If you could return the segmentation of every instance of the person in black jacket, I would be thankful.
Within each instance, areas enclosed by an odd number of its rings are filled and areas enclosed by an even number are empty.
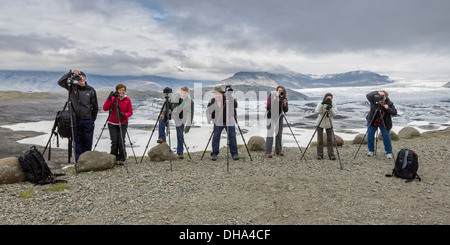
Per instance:
[[[368,156],[374,156],[374,143],[375,133],[379,127],[382,135],[387,158],[390,159],[392,158],[392,148],[390,135],[390,131],[393,125],[391,116],[397,115],[397,111],[392,101],[390,100],[386,91],[375,91],[365,95],[370,103],[370,109],[369,113],[366,118],[368,127],[367,134],[368,151],[369,150]]]
[[[282,114],[288,112],[288,102],[286,96],[286,89],[282,86],[277,86],[276,91],[270,94],[266,104],[267,114],[267,134],[265,150],[265,156],[268,158],[272,158],[273,134],[276,133],[275,150],[276,155],[280,156],[284,156],[284,153],[282,151],[282,144],[283,118]],[[274,106],[274,108],[271,107]]]
[[[214,98],[212,98],[208,104],[206,112],[209,121],[214,121],[214,133],[212,141],[212,145],[211,160],[216,161],[219,153],[220,141],[221,134],[224,129],[227,131],[230,150],[231,155],[234,160],[239,160],[236,137],[234,117],[236,116],[236,109],[238,106],[236,99],[233,98],[231,94],[232,89],[227,89],[226,93],[219,87],[214,88]],[[227,103],[231,104],[227,107]]]
[[[75,70],[64,75],[59,79],[58,84],[69,91],[69,95],[73,110],[76,116],[75,124],[76,122],[75,149],[75,160],[78,161],[79,156],[83,153],[92,149],[92,145],[94,133],[94,123],[97,117],[98,109],[98,103],[95,89],[87,84],[86,80],[86,76],[84,72]],[[72,75],[78,75],[82,78],[76,83],[69,85],[67,82]]]

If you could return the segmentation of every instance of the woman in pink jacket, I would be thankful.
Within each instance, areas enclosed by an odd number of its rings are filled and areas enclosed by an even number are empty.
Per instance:
[[[122,84],[118,84],[116,87],[116,92],[111,92],[108,98],[105,102],[103,106],[103,111],[109,111],[108,126],[109,131],[111,140],[111,150],[110,154],[116,155],[117,164],[122,165],[125,160],[127,156],[125,146],[126,133],[127,131],[129,117],[131,117],[133,113],[132,104],[130,99],[126,95],[126,86]],[[117,111],[116,105],[118,105],[118,109]]]

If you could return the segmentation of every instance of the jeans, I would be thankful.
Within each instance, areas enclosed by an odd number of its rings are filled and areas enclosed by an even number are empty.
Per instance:
[[[379,127],[382,134],[383,141],[386,154],[392,154],[392,147],[391,143],[390,132],[386,130],[386,129],[384,125],[377,126],[371,125],[370,126],[368,122],[368,127],[367,138],[368,148],[369,152],[374,152],[374,144],[375,134],[377,130]]]
[[[77,121],[76,125],[75,146],[75,161],[77,162],[78,160],[80,155],[87,151],[91,151],[92,149],[93,140],[94,132],[94,127],[95,125],[93,120],[87,119],[89,120],[81,120]]]
[[[126,132],[127,132],[128,123],[121,124],[121,130],[120,129],[119,125],[115,125],[110,123],[108,123],[108,127],[110,135],[111,143],[111,149],[110,154],[115,155],[116,157],[116,161],[125,161],[127,156],[126,149],[124,149]],[[123,131],[121,136],[119,131]]]
[[[214,125],[214,133],[212,141],[212,149],[211,156],[217,156],[219,153],[220,142],[221,134],[224,128],[227,132],[227,126],[220,126]],[[236,137],[235,126],[228,126],[229,130],[228,135],[229,146],[230,152],[232,157],[237,156],[238,156],[237,144]]]
[[[177,154],[183,154],[184,148],[183,141],[184,143],[184,127],[186,127],[182,124],[181,126],[176,126],[177,138]],[[158,132],[159,136],[159,139],[163,139],[166,140],[166,134],[165,132],[166,122],[167,124],[166,120],[162,119],[160,120],[159,121],[159,128]]]

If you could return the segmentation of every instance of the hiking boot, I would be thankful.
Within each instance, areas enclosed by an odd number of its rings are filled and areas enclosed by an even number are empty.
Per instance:
[[[217,156],[212,156],[211,159],[213,161],[217,161]]]
[[[276,155],[280,156],[284,156],[284,153],[282,152],[278,152],[280,153],[276,153]]]
[[[392,159],[393,157],[392,153],[389,153],[386,155],[387,159]]]
[[[332,160],[336,160],[336,158],[333,154],[333,156],[329,156],[329,159]]]
[[[323,156],[318,155],[317,158],[317,160],[322,160],[323,158]]]
[[[367,155],[367,156],[372,157],[374,156],[374,152],[369,151]]]
[[[178,154],[178,159],[184,159],[184,155],[182,154]]]
[[[232,159],[235,160],[235,161],[240,159],[239,156],[233,156]]]
[[[265,154],[265,157],[268,158],[272,158],[272,154]]]
[[[158,139],[157,142],[158,143],[160,144],[166,142],[166,140],[164,139]]]

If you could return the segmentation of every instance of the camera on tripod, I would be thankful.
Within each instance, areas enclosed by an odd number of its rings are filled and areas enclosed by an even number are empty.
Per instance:
[[[163,89],[163,93],[165,94],[169,94],[172,93],[172,89],[168,87],[167,87]]]
[[[376,104],[380,104],[385,98],[384,96],[377,94],[374,96],[375,102]]]
[[[231,86],[232,85],[226,85],[225,90],[225,91],[229,92],[233,92],[234,91]]]

